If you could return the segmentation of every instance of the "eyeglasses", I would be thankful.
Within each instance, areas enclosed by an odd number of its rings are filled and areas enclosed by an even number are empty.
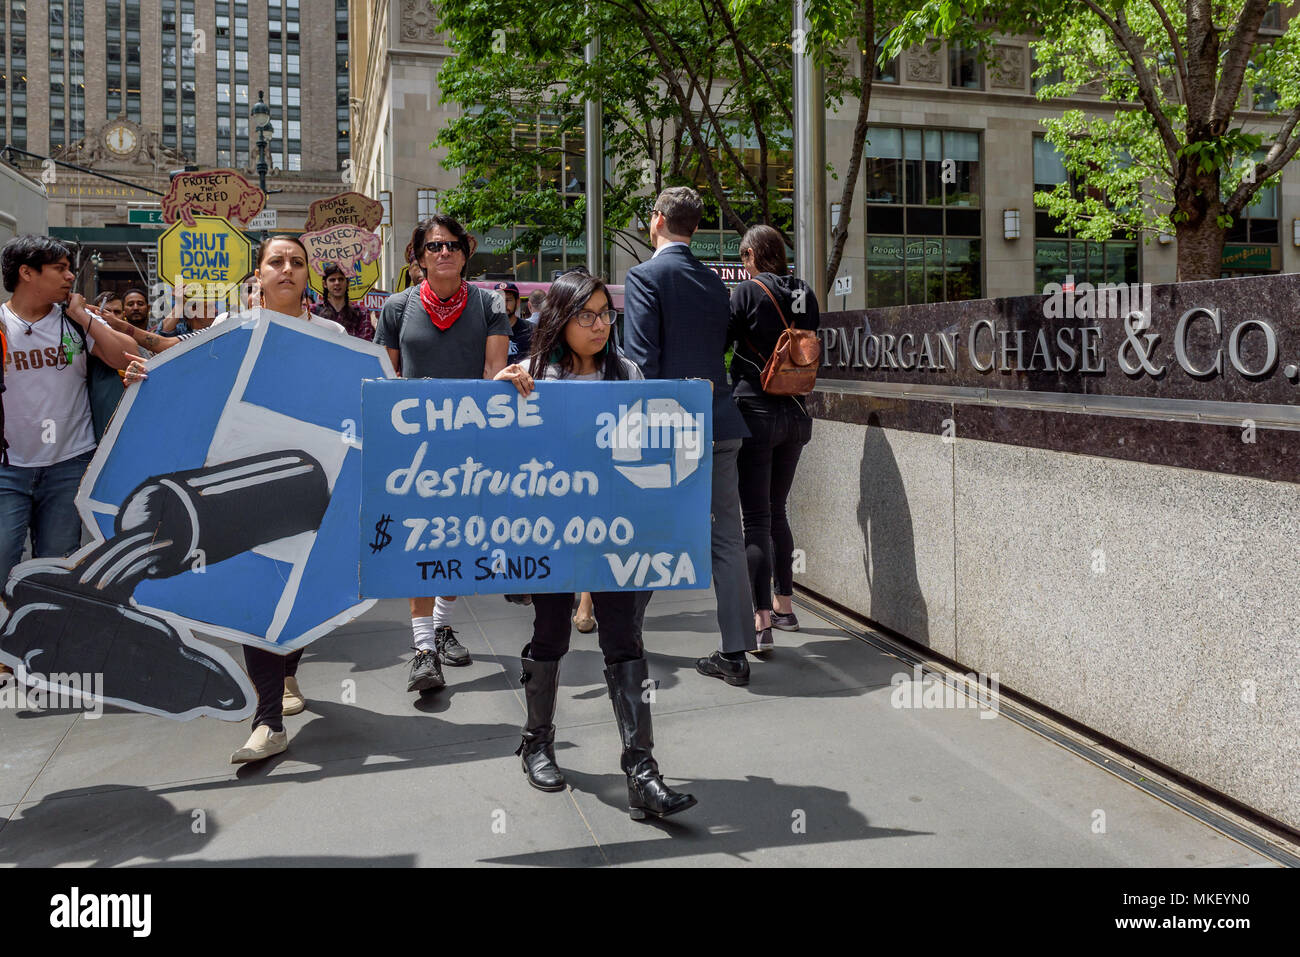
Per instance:
[[[593,327],[598,320],[602,321],[606,326],[612,326],[617,314],[616,310],[608,309],[604,311],[597,313],[589,311],[583,311],[577,314],[574,318],[581,327],[588,328]]]
[[[424,251],[431,251],[436,254],[444,251],[451,252],[462,249],[459,241],[433,241],[425,244]]]

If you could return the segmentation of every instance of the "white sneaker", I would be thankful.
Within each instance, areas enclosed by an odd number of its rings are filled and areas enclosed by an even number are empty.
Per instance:
[[[295,676],[286,676],[284,680],[284,689],[282,697],[282,715],[287,716],[295,715],[304,711],[307,706]]]
[[[286,731],[274,732],[265,725],[258,725],[253,731],[245,745],[231,756],[231,764],[239,764],[262,760],[283,752],[287,749],[288,736]]]

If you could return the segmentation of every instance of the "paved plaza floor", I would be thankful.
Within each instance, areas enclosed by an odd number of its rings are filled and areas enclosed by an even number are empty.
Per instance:
[[[517,656],[530,631],[532,610],[489,595],[457,602],[455,628],[475,659],[470,667],[444,669],[449,687],[427,699],[406,693],[410,635],[405,602],[389,601],[307,649],[298,675],[309,709],[285,721],[291,737],[288,753],[240,770],[226,763],[250,726],[205,719],[184,723],[112,710],[95,719],[78,712],[0,709],[0,865],[350,866],[588,865],[777,866],[1151,866],[1206,867],[1269,865],[1262,856],[1005,717],[985,719],[973,708],[901,709],[891,706],[891,678],[909,667],[799,607],[800,633],[776,633],[778,646],[768,661],[751,660],[752,684],[738,689],[696,674],[693,663],[716,643],[714,604],[709,592],[663,592],[650,603],[645,632],[652,676],[660,680],[654,707],[656,755],[669,783],[698,797],[699,806],[665,822],[637,823],[627,816],[618,742],[594,635],[578,635],[562,665],[556,754],[571,786],[559,794],[529,788],[515,753],[524,711]]]

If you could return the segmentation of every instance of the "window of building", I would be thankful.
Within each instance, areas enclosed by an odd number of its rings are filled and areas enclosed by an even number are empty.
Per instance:
[[[864,153],[867,253],[867,301],[869,307],[979,298],[982,292],[981,142],[977,132],[890,127],[870,127]]]
[[[474,275],[489,278],[512,278],[524,281],[548,281],[557,272],[586,262],[586,234],[571,239],[553,235],[544,237],[534,249],[508,252],[504,249],[530,226],[522,224],[516,227],[492,229],[478,236],[480,246],[470,266]],[[582,127],[565,127],[558,116],[525,114],[517,119],[512,129],[512,139],[517,146],[527,149],[547,148],[546,158],[537,166],[536,185],[560,191],[565,205],[574,205],[585,193],[584,143]]]
[[[873,78],[873,82],[896,84],[899,82],[898,73],[899,57],[894,57],[881,66],[878,59],[882,53],[886,38],[882,37],[876,43]]]
[[[706,178],[701,174],[694,185],[705,203],[700,225],[693,237],[691,247],[697,257],[718,262],[739,262],[739,236],[730,222],[725,219],[720,204],[716,202]],[[777,194],[769,208],[772,225],[790,235],[793,229],[793,158],[791,153],[768,148],[768,177]],[[757,137],[738,131],[731,134],[729,145],[740,158],[750,176],[757,182],[761,171],[761,150]],[[756,204],[749,195],[736,192],[728,200],[745,215],[752,218],[758,215]],[[721,158],[723,150],[718,146],[710,146],[719,168],[727,168],[731,160]],[[779,131],[773,135],[789,135],[789,129]]]
[[[5,18],[0,17],[0,118],[0,135],[5,137],[6,142],[12,142],[12,136],[11,107],[8,101],[8,79],[6,67],[8,40]]]
[[[438,190],[434,188],[417,188],[417,221],[422,221],[429,218],[438,212]]]
[[[1040,67],[1040,63],[1034,54],[1031,44],[1031,66],[1032,70],[1031,83],[1031,91],[1036,94],[1040,88],[1062,82],[1064,78],[1063,69],[1059,67],[1047,72],[1041,76],[1037,75]]]
[[[336,0],[335,41],[336,137],[336,162],[340,168],[350,156],[349,68],[348,63],[348,0]]]
[[[48,150],[52,153],[74,142],[67,119],[69,110],[73,105],[69,87],[70,82],[67,53],[68,24],[78,11],[73,7],[80,5],[57,0],[50,0],[48,12],[48,31],[51,39],[49,65],[50,87],[48,121]],[[109,115],[114,115],[114,89],[120,97],[121,87],[121,52],[120,41],[115,50],[110,42],[105,58],[107,78]],[[10,69],[14,82],[23,77],[26,71],[26,36],[15,32],[10,41]],[[58,89],[52,84],[57,79]],[[11,100],[15,99],[11,89]]]
[[[948,48],[949,76],[949,87],[981,90],[983,86],[982,65],[979,60],[976,47],[965,46],[959,43],[949,43]]]
[[[1281,265],[1280,228],[1278,186],[1268,186],[1260,189],[1251,202],[1234,220],[1233,224],[1226,230],[1223,260],[1223,276],[1232,276],[1279,272]],[[1253,156],[1256,161],[1262,160],[1265,154],[1261,151]]]
[[[1140,283],[1140,255],[1137,240],[1118,232],[1105,242],[1088,241],[1076,238],[1072,231],[1058,232],[1056,219],[1043,209],[1036,209],[1035,215],[1034,261],[1035,289],[1040,290],[1050,283],[1060,283],[1073,275],[1075,282]],[[1058,152],[1042,135],[1036,135],[1033,140],[1034,191],[1051,191],[1057,184],[1068,182],[1075,193],[1087,187],[1068,173]]]

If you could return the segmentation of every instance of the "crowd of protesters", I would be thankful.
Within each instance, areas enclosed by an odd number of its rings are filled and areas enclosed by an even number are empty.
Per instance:
[[[517,285],[505,281],[489,291],[466,281],[476,242],[454,218],[438,214],[418,224],[406,252],[409,287],[387,298],[376,319],[348,298],[348,277],[335,265],[323,270],[324,297],[314,303],[308,291],[308,253],[297,238],[281,234],[262,243],[238,308],[213,315],[187,315],[180,295],[155,329],[150,327],[151,303],[141,288],[104,292],[93,307],[73,292],[72,252],[57,240],[29,235],[12,240],[3,248],[3,368],[4,442],[0,467],[0,582],[6,581],[29,541],[34,558],[65,556],[79,548],[82,530],[73,499],[97,442],[89,371],[92,358],[120,371],[117,391],[146,381],[148,358],[258,306],[384,348],[398,374],[408,378],[483,379],[507,381],[526,396],[538,380],[708,379],[713,386],[712,579],[717,602],[718,648],[696,661],[696,671],[738,687],[750,683],[749,654],[764,655],[774,647],[772,631],[799,629],[791,604],[793,539],[785,509],[800,454],[812,433],[803,396],[769,394],[763,387],[763,369],[785,328],[817,329],[820,313],[810,288],[789,274],[784,238],[772,227],[754,226],[743,237],[739,252],[749,278],[732,291],[689,250],[704,207],[695,190],[675,186],[657,196],[648,226],[654,255],[626,273],[622,344],[615,337],[616,312],[608,286],[582,268],[571,270],[522,302]],[[632,817],[673,815],[697,802],[665,785],[654,758],[642,627],[652,592],[506,595],[533,608],[532,635],[519,656],[527,714],[518,752],[528,783],[547,792],[566,787],[553,750],[560,667],[573,628],[596,633],[620,738]],[[258,697],[251,736],[231,762],[258,761],[288,748],[283,718],[308,706],[296,677],[301,650],[284,656],[246,646],[244,660]],[[443,666],[469,666],[472,657],[451,626],[454,596],[413,596],[409,603],[412,648],[407,691],[427,695],[447,686]]]

